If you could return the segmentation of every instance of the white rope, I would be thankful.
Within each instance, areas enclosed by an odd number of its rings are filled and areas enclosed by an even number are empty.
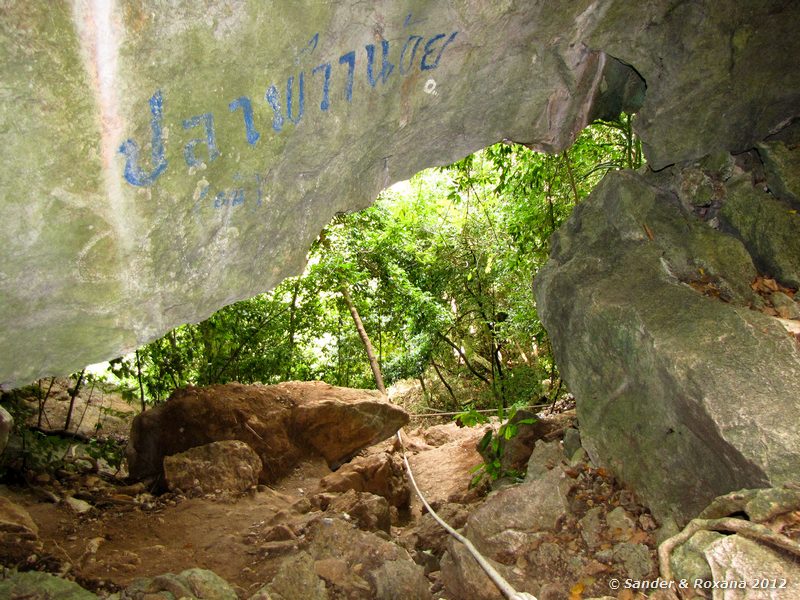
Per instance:
[[[439,516],[428,503],[418,486],[413,475],[406,453],[400,429],[396,434],[400,445],[407,474],[412,485],[417,495],[433,518],[453,537],[458,541],[462,543],[502,593],[509,600],[537,600],[535,596],[524,592],[517,592],[474,546],[469,539],[459,533]]]

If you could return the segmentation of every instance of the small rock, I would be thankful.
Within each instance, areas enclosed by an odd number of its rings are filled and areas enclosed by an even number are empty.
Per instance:
[[[556,440],[549,442],[544,442],[541,440],[536,443],[528,461],[526,478],[526,482],[536,480],[560,464],[566,457],[560,441]]]
[[[613,550],[609,549],[599,550],[595,555],[595,558],[600,562],[606,564],[610,564],[613,560]]]
[[[613,553],[614,561],[622,565],[625,572],[631,579],[642,580],[648,578],[654,567],[649,548],[643,544],[636,544],[627,542],[623,542],[614,546]]]
[[[573,555],[566,561],[567,567],[574,578],[579,577],[586,565],[585,559],[579,555]]]
[[[223,579],[211,571],[197,568],[192,568],[184,571],[177,575],[168,573],[151,578],[143,578],[137,579],[123,591],[121,597],[127,600],[149,600],[153,598],[167,598],[171,596],[175,598],[193,598],[197,600],[237,600],[237,595],[231,586]]]
[[[587,511],[585,515],[579,522],[581,530],[581,534],[585,542],[590,549],[598,547],[601,543],[602,515],[604,510],[600,507],[594,507]]]
[[[391,526],[391,520],[388,502],[385,498],[366,492],[357,492],[349,490],[335,499],[328,505],[328,510],[348,515],[355,520],[359,528],[366,531],[382,531],[389,533]]]
[[[564,556],[558,544],[550,542],[546,542],[541,544],[537,550],[531,555],[532,562],[539,567],[544,567],[564,560]]]
[[[563,441],[563,446],[565,455],[571,458],[582,447],[581,442],[580,433],[577,429],[570,427],[565,430]]]
[[[85,501],[71,496],[67,496],[69,497],[64,498],[64,502],[70,509],[79,514],[85,513],[89,511],[93,508],[92,505]]]
[[[550,582],[543,585],[537,597],[540,600],[559,600],[570,597],[569,585],[562,583]]]
[[[629,541],[633,534],[635,529],[635,522],[623,507],[617,507],[606,515],[606,522],[608,526],[611,539],[615,541]]]
[[[422,431],[422,435],[426,443],[431,446],[438,447],[443,445],[449,442],[451,437],[446,428],[442,426],[433,426]]]
[[[315,563],[313,559],[308,553],[302,551],[283,562],[278,572],[270,583],[264,588],[273,600],[293,600],[300,597],[306,600],[328,600],[328,595],[325,583],[315,571]]]
[[[4,451],[7,445],[10,434],[13,427],[14,420],[11,414],[4,408],[0,405],[0,455]]]
[[[585,449],[581,447],[572,455],[569,461],[570,466],[574,467],[580,464],[587,462],[588,454]]]
[[[46,484],[52,482],[52,477],[47,473],[37,473],[34,477],[34,481],[38,484]]]
[[[770,298],[779,316],[786,319],[800,319],[800,305],[783,292],[778,291],[772,293]]]
[[[209,570],[195,568],[181,572],[179,576],[185,580],[194,596],[201,600],[237,600],[237,595],[231,586],[224,580],[213,572]]]
[[[555,468],[535,481],[528,482],[492,493],[481,506],[469,516],[466,528],[467,535],[482,552],[488,552],[499,561],[499,556],[508,554],[508,542],[520,543],[520,535],[529,536],[540,531],[552,531],[567,512],[567,480],[561,468]]]
[[[32,554],[40,552],[42,548],[38,535],[38,528],[26,509],[14,503],[0,494],[0,564],[12,564],[20,562]]]
[[[346,588],[350,586],[352,574],[346,562],[340,559],[334,558],[327,558],[319,560],[314,563],[314,569],[316,574],[327,582],[334,586],[341,588]]]
[[[643,514],[638,517],[639,526],[645,531],[653,531],[657,528],[657,524],[651,515],[647,514]]]
[[[433,518],[427,511],[422,517],[415,528],[414,547],[418,550],[423,551],[430,550],[434,555],[441,557],[445,550],[449,535]],[[437,508],[437,513],[454,528],[461,529],[466,523],[469,513],[463,505],[455,503],[448,503]]]

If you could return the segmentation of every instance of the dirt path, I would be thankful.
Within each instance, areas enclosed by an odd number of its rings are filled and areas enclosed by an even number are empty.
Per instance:
[[[27,509],[38,526],[45,552],[59,560],[72,576],[96,590],[116,590],[141,577],[151,577],[167,572],[176,573],[195,567],[212,570],[233,585],[241,597],[248,597],[273,578],[280,562],[297,545],[274,543],[275,525],[298,525],[308,518],[309,504],[306,500],[318,493],[320,479],[331,472],[322,460],[307,460],[273,488],[259,486],[258,491],[236,498],[222,496],[190,498],[168,494],[162,496],[114,494],[109,508],[78,514],[63,504],[53,504],[42,499],[41,494],[24,487],[9,487],[0,492]],[[431,501],[445,501],[449,496],[467,493],[471,468],[481,461],[474,445],[482,433],[478,430],[462,429],[452,425],[436,427],[433,436],[420,430],[406,435],[412,465]],[[414,497],[412,515],[420,516],[420,502]],[[389,449],[392,441],[376,446],[373,451]],[[73,482],[72,487],[80,494],[80,484]],[[403,532],[394,527],[393,535],[400,536]],[[407,526],[414,527],[414,518]]]

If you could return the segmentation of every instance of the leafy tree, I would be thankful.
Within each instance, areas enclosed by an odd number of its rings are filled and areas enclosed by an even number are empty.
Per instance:
[[[549,391],[541,382],[549,379],[556,391],[558,375],[532,294],[532,279],[548,257],[550,237],[608,169],[638,168],[642,155],[626,114],[618,120],[586,127],[572,147],[557,155],[543,155],[517,144],[497,144],[447,167],[420,173],[405,185],[385,191],[369,210],[338,216],[322,232],[310,251],[305,274],[287,281],[269,293],[224,308],[202,323],[182,326],[142,348],[134,356],[115,361],[113,370],[129,382],[130,394],[157,404],[177,386],[233,381],[270,383],[291,379],[323,379],[337,385],[371,387],[403,378],[416,378],[427,391],[435,381],[442,394],[429,400],[444,408],[499,406],[500,410],[537,400]]]

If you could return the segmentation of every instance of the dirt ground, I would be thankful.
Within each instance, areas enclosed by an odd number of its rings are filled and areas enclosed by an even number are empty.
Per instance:
[[[293,472],[274,487],[258,486],[257,490],[239,497],[215,496],[188,498],[172,494],[155,497],[133,486],[115,488],[84,477],[64,484],[103,507],[80,515],[63,503],[55,504],[42,497],[41,487],[3,486],[0,493],[27,509],[36,524],[46,553],[57,561],[61,570],[92,590],[113,592],[126,586],[138,577],[150,577],[167,572],[176,573],[195,567],[210,569],[233,585],[241,597],[246,598],[272,579],[282,558],[293,549],[289,545],[279,546],[271,553],[263,551],[273,525],[302,520],[308,506],[301,500],[318,494],[320,479],[331,472],[322,459],[309,459],[297,466]],[[413,469],[419,473],[419,485],[430,492],[429,500],[434,502],[456,493],[467,493],[471,468],[482,462],[475,448],[483,430],[449,426],[444,427],[450,440],[439,447],[428,446],[421,430],[405,435],[405,442],[413,454],[410,459]],[[412,505],[412,521],[419,516],[421,504],[415,496]],[[393,446],[391,441],[374,449]],[[393,534],[399,536],[402,532],[394,527]],[[90,491],[103,489],[103,494]]]
[[[103,596],[123,589],[137,579],[196,568],[210,569],[232,585],[240,598],[248,598],[274,577],[283,561],[302,546],[302,537],[282,536],[287,527],[300,532],[319,507],[315,502],[322,490],[320,480],[332,472],[322,458],[305,459],[292,472],[271,487],[260,485],[241,495],[222,493],[190,498],[173,492],[155,496],[142,484],[125,481],[126,471],[108,468],[25,474],[26,481],[0,485],[0,495],[27,509],[35,523],[44,549],[15,566],[60,574]],[[487,426],[461,427],[452,422],[434,424],[427,418],[420,427],[413,423],[403,430],[404,443],[419,487],[434,507],[456,502],[469,513],[482,506],[487,489],[469,489],[475,468],[483,462],[476,448]],[[618,505],[622,492],[602,471],[581,464],[570,477],[583,482],[571,499],[577,508],[548,539],[562,547],[565,557],[583,547],[578,521],[590,507],[606,502],[609,510]],[[72,430],[86,436],[97,434],[126,437],[136,409],[114,394],[84,390],[75,403]],[[410,511],[394,515],[389,538],[407,548],[414,555],[413,539],[423,527],[423,506],[412,493]],[[46,420],[53,429],[62,427],[69,400],[66,382],[55,385],[46,404]],[[566,590],[575,590],[576,576],[564,566],[552,566],[547,573]],[[435,572],[430,577],[434,598],[460,600],[444,591]],[[361,453],[398,452],[399,446],[393,438]],[[596,589],[605,588],[601,578],[615,573],[594,561],[601,575],[591,578]],[[640,532],[641,541],[654,549],[652,534]],[[0,551],[0,564],[14,566]]]

